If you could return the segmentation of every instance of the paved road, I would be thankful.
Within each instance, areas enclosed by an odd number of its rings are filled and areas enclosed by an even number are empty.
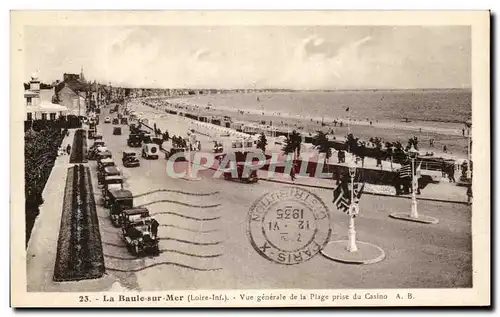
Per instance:
[[[263,258],[252,247],[246,232],[247,213],[251,205],[264,194],[287,186],[279,183],[260,182],[256,184],[244,184],[211,178],[212,170],[202,174],[202,180],[194,182],[168,177],[165,171],[166,161],[162,157],[158,160],[142,160],[139,168],[122,168],[128,187],[135,195],[158,189],[178,190],[188,193],[220,193],[201,197],[178,193],[159,193],[143,196],[136,200],[135,205],[161,201],[148,206],[162,225],[158,234],[164,238],[160,243],[160,248],[165,251],[157,258],[134,259],[123,246],[117,229],[111,226],[107,213],[102,207],[98,209],[108,272],[127,287],[143,290],[191,289],[311,288],[405,288],[428,287],[471,287],[472,272],[471,245],[471,207],[445,203],[419,202],[419,209],[421,213],[439,218],[440,223],[436,225],[426,225],[395,220],[388,217],[391,212],[410,210],[410,201],[395,198],[363,196],[360,206],[362,214],[355,220],[358,239],[376,244],[386,252],[386,259],[376,264],[361,266],[352,266],[333,262],[319,255],[305,263],[288,266],[277,264]],[[347,235],[347,216],[333,208],[331,191],[318,189],[313,191],[322,198],[331,210],[332,240],[344,239]],[[98,128],[120,166],[121,151],[126,150],[127,127],[123,127],[123,134],[119,136],[112,135],[112,124],[101,124]],[[112,269],[127,270],[140,270],[136,272],[117,272]],[[141,269],[161,262],[165,263],[145,269]],[[95,161],[91,165],[95,169]]]

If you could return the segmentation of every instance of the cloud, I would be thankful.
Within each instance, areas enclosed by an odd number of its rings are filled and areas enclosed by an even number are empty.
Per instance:
[[[335,86],[346,86],[350,84],[363,73],[365,64],[358,54],[362,46],[372,40],[371,36],[364,37],[358,40],[347,42],[343,44],[325,41],[324,39],[313,36],[304,39],[297,45],[292,58],[286,67],[287,71],[283,75],[279,81],[281,85],[288,86],[298,89],[325,89]]]

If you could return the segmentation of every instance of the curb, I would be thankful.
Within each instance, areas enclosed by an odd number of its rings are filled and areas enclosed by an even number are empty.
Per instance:
[[[334,190],[334,188],[325,186],[315,185],[303,184],[285,181],[269,179],[258,177],[258,180],[270,182],[279,183],[290,185],[305,187],[329,190]],[[467,205],[470,203],[463,201],[459,201],[449,200],[430,198],[421,197],[417,200],[434,202],[449,203]],[[364,191],[363,194],[375,196],[388,197],[406,199],[412,199],[412,196],[393,195],[380,193],[370,192]],[[216,171],[218,169],[211,167],[208,169]],[[165,149],[161,151],[166,152]]]
[[[334,190],[334,187],[329,187],[317,185],[313,185],[296,183],[285,181],[276,180],[261,178],[257,179],[270,182],[280,183],[298,186],[313,188],[323,189],[330,190]],[[468,205],[468,203],[463,201],[446,200],[440,199],[420,197],[418,200],[438,202],[449,203],[461,204]],[[412,196],[393,195],[380,193],[370,192],[364,191],[363,194],[375,196],[389,197],[398,198],[408,199],[412,199]]]

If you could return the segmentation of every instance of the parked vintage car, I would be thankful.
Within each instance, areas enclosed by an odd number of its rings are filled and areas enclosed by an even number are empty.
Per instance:
[[[112,224],[116,227],[121,227],[123,220],[122,216],[123,211],[129,209],[133,208],[133,196],[131,191],[123,189],[117,190],[109,190],[109,198],[108,203],[110,211],[110,216]]]
[[[120,135],[122,134],[122,130],[121,127],[114,127],[113,130],[113,135]]]
[[[165,159],[167,160],[171,158],[173,156],[178,153],[183,153],[183,155],[177,155],[176,160],[177,161],[186,161],[186,157],[185,154],[187,150],[187,148],[181,147],[171,147],[171,148],[165,151]]]
[[[236,180],[247,183],[256,183],[258,180],[257,171],[254,169],[247,168],[247,171],[245,171],[245,167],[248,163],[242,162],[229,161],[229,169],[225,171],[223,175],[225,180]]]
[[[125,125],[129,124],[128,123],[128,118],[124,117],[123,116],[120,120],[120,124]]]
[[[88,139],[91,140],[89,139],[94,139],[94,137],[96,134],[97,133],[95,129],[89,129],[88,132]]]
[[[97,150],[99,147],[105,147],[105,142],[100,140],[99,141],[95,141],[89,149],[88,152],[88,159],[93,160],[97,159],[96,158]]]
[[[136,167],[140,166],[140,161],[137,157],[137,155],[135,152],[129,151],[124,151],[123,153],[122,162],[124,167]]]
[[[118,190],[123,189],[123,177],[120,175],[115,175],[111,176],[108,176],[104,177],[102,184],[103,184],[102,191],[102,196],[104,200],[104,206],[108,208],[110,202],[109,197],[109,191],[114,190]]]
[[[108,115],[108,117],[105,117],[104,122],[105,123],[111,123],[111,119]]]
[[[112,158],[112,153],[105,147],[98,147],[97,150],[96,155],[96,159],[99,160],[106,158]]]
[[[116,116],[114,119],[113,117],[112,124],[114,125],[118,125],[119,124],[119,120]]]
[[[147,208],[133,208],[129,209],[123,210],[122,215],[122,228],[123,238],[131,252],[138,256],[145,254],[150,254],[159,255],[159,239],[157,233],[159,224],[154,217],[151,217]]]
[[[121,173],[119,169],[118,169],[116,165],[110,165],[112,166],[108,166],[101,168],[102,169],[98,171],[98,184],[101,184],[103,181],[105,177],[112,176],[117,176],[121,175]]]
[[[104,168],[111,166],[116,166],[116,165],[112,158],[103,158],[105,159],[98,160],[97,163],[97,172],[98,174],[103,172],[104,170]]]
[[[94,136],[94,140],[102,140],[103,138],[103,136],[98,134],[95,134]]]
[[[148,159],[158,159],[159,157],[159,147],[157,144],[151,143],[145,143],[144,145],[143,143],[141,154],[142,152],[142,157]]]
[[[134,134],[130,133],[129,136],[127,140],[127,145],[131,147],[140,147],[142,143],[141,136],[138,134]]]

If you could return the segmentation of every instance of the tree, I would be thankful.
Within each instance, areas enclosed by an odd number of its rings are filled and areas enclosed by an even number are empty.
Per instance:
[[[293,151],[296,156],[296,158],[300,156],[300,154],[302,139],[301,135],[295,130],[293,130],[291,135],[290,136],[291,141],[293,146]]]
[[[265,153],[267,144],[267,139],[264,133],[261,133],[257,142],[257,148],[262,150],[263,153]]]
[[[316,149],[317,149],[319,153],[324,153],[325,155],[325,164],[332,155],[332,148],[331,144],[326,135],[324,132],[319,131],[316,135],[313,140],[313,144],[315,148]]]
[[[414,137],[409,139],[406,147],[406,150],[408,150],[411,148],[412,144],[417,151],[418,149],[418,144],[419,142],[417,137],[416,136]]]

